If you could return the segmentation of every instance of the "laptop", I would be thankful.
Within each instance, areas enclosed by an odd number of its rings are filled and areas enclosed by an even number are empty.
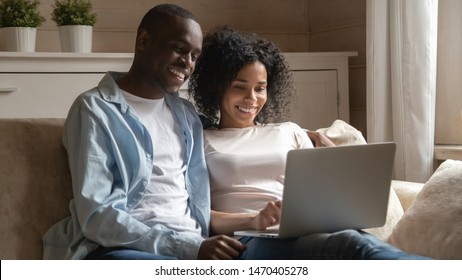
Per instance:
[[[315,233],[326,233],[349,229],[361,229],[384,226],[386,219],[389,195],[396,147],[395,143],[388,142],[360,145],[340,146],[293,150],[288,152],[287,157],[281,214],[279,227],[262,230],[237,231],[233,234],[240,236],[252,236],[272,238],[290,238]]]

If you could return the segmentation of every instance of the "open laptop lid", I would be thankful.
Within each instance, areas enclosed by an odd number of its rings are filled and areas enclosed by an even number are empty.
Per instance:
[[[281,222],[278,233],[273,233],[266,231],[240,231],[234,233],[238,235],[286,238],[295,237],[312,233],[331,232],[351,228],[358,229],[382,226],[385,222],[386,218],[394,158],[396,146],[394,143],[378,143],[363,145],[328,147],[311,149],[293,150],[288,153],[287,160]]]
[[[375,143],[375,144],[343,146],[296,150],[289,151],[287,158],[285,183],[279,237],[284,238],[319,232],[332,232],[350,228],[357,229],[377,227],[385,224],[396,144],[392,143]]]

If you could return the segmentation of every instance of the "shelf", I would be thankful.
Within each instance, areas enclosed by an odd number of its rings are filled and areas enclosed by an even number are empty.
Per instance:
[[[449,159],[458,160],[462,160],[462,145],[435,145],[434,154],[435,159],[438,160],[445,160]]]
[[[67,73],[104,73],[108,70],[126,72],[131,64],[133,57],[133,53],[71,53],[55,52],[57,53],[41,52],[26,53],[18,52],[0,52],[0,73],[52,73],[56,72]]]
[[[35,52],[30,53],[20,52],[0,52],[0,117],[65,117],[70,106],[75,98],[81,93],[97,85],[104,74],[108,71],[125,72],[129,71],[134,57],[134,53],[97,53]],[[303,103],[297,102],[298,107],[293,109],[301,111],[300,124],[308,128],[328,127],[335,119],[341,119],[349,123],[349,96],[348,59],[352,56],[356,56],[358,52],[317,52],[307,53],[293,52],[284,54],[289,67],[294,73],[294,85]],[[187,82],[180,89],[180,95],[185,96]],[[50,106],[57,109],[52,111]]]

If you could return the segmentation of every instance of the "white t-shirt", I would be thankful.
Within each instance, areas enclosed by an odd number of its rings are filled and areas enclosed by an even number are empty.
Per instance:
[[[213,210],[234,213],[255,213],[263,209],[267,202],[282,198],[282,193],[287,152],[292,149],[313,148],[313,145],[306,132],[295,123],[287,122],[279,124],[258,125],[253,127],[241,128],[209,129],[204,131],[205,141],[205,154],[211,182],[211,201]]]
[[[184,133],[179,124],[175,121],[174,116],[164,99],[147,99],[136,96],[122,90],[122,92],[127,102],[134,111],[148,131],[153,142],[153,168],[150,183],[147,187],[144,196],[138,204],[130,213],[131,216],[149,226],[161,223],[174,230],[184,232],[192,232],[200,234],[200,228],[198,224],[191,216],[188,204],[188,195],[185,185],[185,180],[184,173],[186,169]]]

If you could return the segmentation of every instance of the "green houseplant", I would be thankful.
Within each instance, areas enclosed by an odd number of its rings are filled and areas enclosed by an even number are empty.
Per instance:
[[[35,52],[35,47],[36,33],[37,27],[41,26],[45,19],[40,13],[38,9],[39,1],[35,0],[0,0],[0,24],[1,30],[5,39],[5,44],[4,48],[9,51]]]
[[[61,48],[63,52],[91,52],[92,38],[92,33],[93,27],[96,22],[97,17],[96,13],[92,12],[92,6],[90,1],[80,0],[55,0],[55,1],[51,15],[52,20],[57,24],[60,36]]]
[[[96,22],[97,17],[96,13],[92,13],[92,6],[89,1],[79,0],[55,0],[55,4],[53,6],[52,16],[52,20],[55,21],[58,26],[71,25],[82,25],[93,26]]]
[[[45,18],[41,16],[38,10],[39,1],[35,0],[0,0],[0,27],[29,27],[36,28],[42,25],[43,22],[45,22]]]

